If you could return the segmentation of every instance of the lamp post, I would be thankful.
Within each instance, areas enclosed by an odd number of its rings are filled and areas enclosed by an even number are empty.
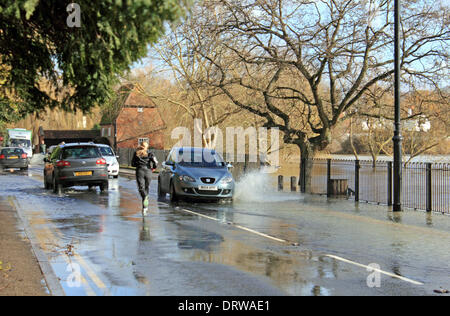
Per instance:
[[[393,207],[393,212],[398,212],[402,211],[401,197],[402,191],[402,137],[401,132],[400,91],[400,38],[400,0],[394,0],[394,53],[394,72],[395,70],[394,81],[395,117],[393,142],[394,150],[393,177],[394,200]]]

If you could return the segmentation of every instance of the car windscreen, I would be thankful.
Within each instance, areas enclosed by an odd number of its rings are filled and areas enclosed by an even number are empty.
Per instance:
[[[22,147],[27,148],[31,147],[31,142],[30,140],[12,139],[10,141],[11,146],[14,147]]]
[[[107,147],[99,147],[100,153],[101,151],[102,156],[107,157],[113,157],[115,156],[111,148]]]
[[[25,152],[21,149],[17,148],[4,148],[6,149],[2,149],[1,154],[4,155],[21,155]]]
[[[218,168],[222,168],[226,166],[226,164],[221,156],[217,153],[213,151],[209,151],[205,150],[204,151],[198,150],[184,150],[179,152],[178,157],[178,162],[181,166],[194,167]]]
[[[64,148],[62,152],[62,159],[84,159],[98,158],[102,157],[97,147],[79,146],[75,146],[77,147],[72,147]]]

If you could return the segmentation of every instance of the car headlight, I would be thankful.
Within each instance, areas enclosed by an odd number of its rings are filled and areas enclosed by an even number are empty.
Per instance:
[[[189,176],[181,176],[179,177],[180,181],[187,182],[193,182],[197,181],[193,178]]]
[[[226,177],[222,179],[221,182],[225,184],[229,184],[229,183],[233,182],[233,178],[231,177]]]

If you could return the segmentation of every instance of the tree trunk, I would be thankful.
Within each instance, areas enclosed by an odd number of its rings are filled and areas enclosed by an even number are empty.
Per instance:
[[[312,193],[312,171],[314,154],[314,150],[310,144],[299,144],[298,146],[300,150],[300,156],[301,154],[300,163],[300,187],[302,193]]]

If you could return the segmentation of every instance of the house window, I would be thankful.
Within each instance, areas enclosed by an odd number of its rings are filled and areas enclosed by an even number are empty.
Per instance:
[[[138,110],[138,113],[143,113],[143,109],[144,108],[140,107],[136,110]]]
[[[149,143],[149,138],[139,138],[138,141],[138,145],[140,145],[145,142]]]
[[[104,137],[111,137],[112,132],[112,128],[110,127],[108,128],[102,128],[101,132],[101,136]]]

